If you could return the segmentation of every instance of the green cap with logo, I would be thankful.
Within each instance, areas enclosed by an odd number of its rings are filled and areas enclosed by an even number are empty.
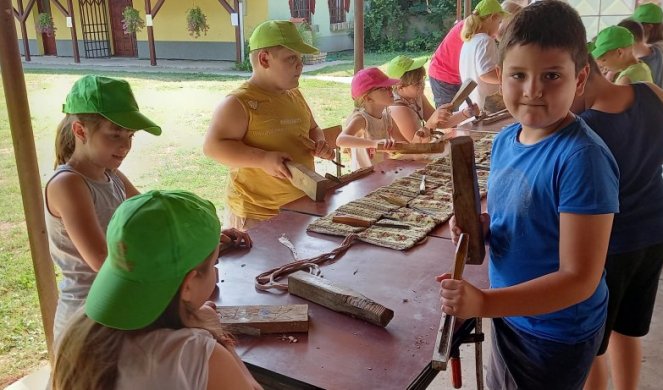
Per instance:
[[[635,9],[633,14],[632,19],[641,23],[658,24],[663,23],[663,11],[660,6],[656,4],[650,3],[640,5]]]
[[[591,52],[592,55],[596,60],[611,50],[632,46],[634,43],[634,36],[627,28],[619,26],[610,26],[600,31],[594,43],[594,47]]]
[[[214,205],[192,193],[181,191],[151,191],[127,199],[118,207],[109,223],[106,235],[108,254],[91,287],[85,305],[85,312],[89,318],[107,327],[123,330],[133,330],[145,328],[160,317],[178,291],[186,275],[211,255],[219,243],[221,229]]]
[[[140,112],[129,83],[124,80],[94,75],[86,75],[75,82],[67,97],[62,109],[65,114],[99,114],[113,123],[123,128],[136,131],[143,130],[155,135],[161,135],[161,128]]]
[[[299,53],[308,54],[315,54],[320,53],[318,49],[305,43],[293,22],[282,20],[271,20],[262,23],[255,28],[249,40],[249,47],[251,51],[263,48],[278,46],[282,46]]]
[[[481,0],[474,9],[473,13],[481,17],[485,17],[494,14],[498,13],[504,15],[509,14],[501,7],[500,3],[496,0]]]
[[[403,55],[399,55],[387,63],[386,69],[386,73],[389,77],[394,78],[401,78],[406,72],[420,68],[428,61],[429,57],[425,56],[419,57],[413,59],[409,57]]]

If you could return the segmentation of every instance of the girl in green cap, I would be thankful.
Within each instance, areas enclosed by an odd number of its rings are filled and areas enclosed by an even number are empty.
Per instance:
[[[235,351],[233,338],[224,330],[213,302],[207,301],[215,289],[217,272],[215,265],[220,249],[219,241],[220,223],[212,203],[186,191],[152,191],[132,197],[118,207],[108,226],[107,237],[108,255],[91,287],[84,309],[76,312],[58,344],[53,366],[52,389],[61,389],[261,389]]]
[[[478,85],[470,95],[471,100],[478,104],[479,108],[483,111],[486,97],[497,93],[499,81],[496,68],[498,61],[498,49],[495,40],[497,36],[502,18],[506,14],[496,0],[482,0],[465,20],[461,35],[464,42],[459,59],[459,68],[461,80],[473,79]]]

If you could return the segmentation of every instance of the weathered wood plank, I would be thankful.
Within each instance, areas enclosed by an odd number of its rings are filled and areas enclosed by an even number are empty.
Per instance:
[[[252,334],[256,333],[261,334],[280,333],[303,332],[308,332],[309,319],[308,318],[308,304],[296,304],[294,305],[260,305],[238,306],[221,306],[217,307],[222,323],[228,326],[230,330],[234,330],[243,333]]]
[[[440,140],[439,142],[427,143],[410,143],[398,142],[394,144],[391,148],[387,149],[384,144],[378,144],[377,151],[383,152],[386,151],[403,153],[410,154],[417,154],[440,153],[444,152],[446,145],[446,141]]]
[[[476,171],[473,141],[468,135],[450,139],[451,149],[451,166],[453,189],[452,202],[457,225],[461,227],[469,236],[469,245],[468,264],[482,264],[485,256],[485,251],[483,231],[480,219],[481,206]]]
[[[451,102],[451,111],[453,112],[457,111],[459,107],[463,102],[471,93],[477,86],[477,83],[472,79],[466,79],[462,84],[456,94],[453,98]]]
[[[350,289],[337,285],[330,281],[299,270],[288,277],[288,289],[290,293],[319,304],[332,310],[350,315],[366,321],[370,323],[384,327],[388,324],[393,317],[394,312],[380,304]]]
[[[325,178],[314,171],[299,163],[291,161],[287,161],[286,164],[292,176],[291,182],[296,187],[304,192],[308,197],[317,202],[324,200],[325,192],[334,184],[330,180]]]

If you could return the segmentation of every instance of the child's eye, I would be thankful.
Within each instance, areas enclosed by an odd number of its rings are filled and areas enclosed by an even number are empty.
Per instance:
[[[522,73],[513,73],[512,75],[511,73],[511,78],[518,80],[520,80],[524,78],[524,74]]]
[[[545,74],[545,78],[548,80],[556,80],[560,78],[560,76],[558,73],[550,72]]]

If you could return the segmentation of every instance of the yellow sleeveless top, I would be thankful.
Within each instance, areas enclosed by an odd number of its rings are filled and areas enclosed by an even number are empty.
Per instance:
[[[288,153],[293,160],[314,170],[313,157],[298,136],[302,135],[308,137],[311,126],[310,113],[304,98],[297,88],[278,94],[266,91],[246,81],[242,86],[230,93],[240,102],[248,116],[248,129],[243,141],[246,145],[269,151],[278,151]],[[301,197],[304,193],[292,185],[289,180],[275,178],[259,168],[232,168],[230,172],[227,188],[227,205],[236,216],[261,220],[269,219],[277,214],[281,206]]]

